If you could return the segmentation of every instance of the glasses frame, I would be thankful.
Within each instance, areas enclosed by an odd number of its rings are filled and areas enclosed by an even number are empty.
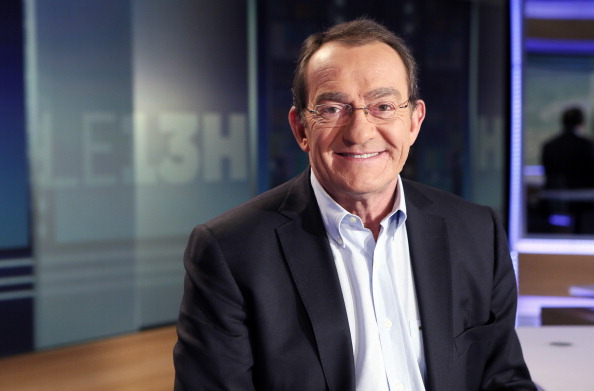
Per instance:
[[[398,117],[398,109],[407,109],[410,105],[410,98],[400,103],[396,103],[392,101],[382,101],[370,104],[363,107],[354,107],[350,104],[337,102],[329,104],[321,104],[314,106],[314,109],[307,108],[308,112],[318,119],[317,124],[320,126],[326,127],[343,126],[347,124],[352,120],[355,110],[364,110],[365,118],[371,123],[378,125],[388,123]],[[341,110],[345,110],[348,115],[347,119],[343,124],[339,121],[332,123],[327,122],[327,120],[322,117],[320,108],[325,106],[340,106]],[[391,118],[379,118],[373,115],[374,114],[369,115],[371,111],[370,108],[373,106],[378,106],[384,104],[390,104],[396,107]]]

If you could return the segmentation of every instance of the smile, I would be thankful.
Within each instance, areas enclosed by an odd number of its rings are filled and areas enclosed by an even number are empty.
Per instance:
[[[376,153],[358,154],[353,154],[343,153],[339,153],[339,155],[352,158],[359,159],[364,159],[374,157],[380,154],[379,152],[374,152]]]

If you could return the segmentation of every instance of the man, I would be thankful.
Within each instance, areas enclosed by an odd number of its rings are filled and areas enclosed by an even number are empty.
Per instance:
[[[516,285],[503,230],[490,209],[470,204],[449,194],[401,179],[399,175],[425,116],[425,103],[418,97],[414,60],[403,42],[383,27],[369,20],[355,20],[311,37],[302,46],[293,88],[294,104],[289,113],[289,122],[299,146],[308,154],[311,167],[298,177],[201,226],[193,231],[184,259],[187,272],[178,326],[179,339],[174,352],[177,390],[392,391],[534,390],[514,331]]]
[[[579,134],[583,129],[585,121],[583,109],[576,107],[571,107],[563,111],[561,118],[562,128],[561,134],[557,135],[546,142],[543,147],[541,159],[544,167],[546,180],[544,189],[553,190],[553,194],[548,194],[543,200],[544,211],[550,216],[563,215],[570,218],[570,222],[561,227],[564,231],[569,227],[570,232],[577,234],[594,233],[594,201],[576,197],[571,191],[585,189],[594,189],[594,142]],[[564,190],[562,197],[555,195],[560,190]]]
[[[547,141],[543,147],[541,159],[545,170],[546,178],[545,188],[550,189],[569,189],[594,188],[594,142],[578,134],[584,125],[584,114],[582,109],[578,107],[572,107],[564,110],[561,120],[563,130],[560,134]]]

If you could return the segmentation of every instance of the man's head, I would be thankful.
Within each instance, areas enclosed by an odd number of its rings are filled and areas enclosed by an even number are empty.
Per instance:
[[[407,73],[409,96],[412,103],[420,99],[417,78],[417,66],[411,52],[402,39],[383,26],[369,19],[358,19],[353,21],[336,25],[324,32],[314,34],[307,38],[302,45],[298,59],[294,77],[292,90],[293,94],[293,104],[299,115],[305,109],[307,102],[307,90],[306,71],[310,58],[325,44],[329,42],[337,42],[349,46],[359,46],[373,42],[382,42],[393,48],[399,55],[404,63]]]
[[[584,114],[582,109],[578,107],[574,107],[567,109],[563,112],[562,116],[562,120],[563,128],[567,131],[573,131],[580,126],[584,124]]]
[[[425,103],[417,97],[414,61],[402,41],[380,25],[368,20],[360,20],[332,27],[329,32],[316,35],[306,40],[296,75],[295,90],[296,101],[289,113],[289,119],[294,135],[302,150],[309,154],[309,161],[316,176],[328,193],[341,204],[378,196],[384,199],[393,195],[398,176],[408,156],[410,147],[415,141],[425,114]]]

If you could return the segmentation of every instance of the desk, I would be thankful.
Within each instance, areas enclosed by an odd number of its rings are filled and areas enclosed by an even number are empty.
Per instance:
[[[592,285],[578,285],[570,286],[569,291],[570,295],[578,297],[589,297],[594,298],[594,284],[590,284]]]
[[[525,359],[534,381],[545,391],[581,391],[594,390],[594,326],[545,326],[541,327],[519,327],[517,331],[522,345]]]
[[[594,298],[548,296],[533,296],[521,295],[518,300],[518,319],[517,326],[541,326],[541,312],[543,307],[583,307],[594,308]]]

